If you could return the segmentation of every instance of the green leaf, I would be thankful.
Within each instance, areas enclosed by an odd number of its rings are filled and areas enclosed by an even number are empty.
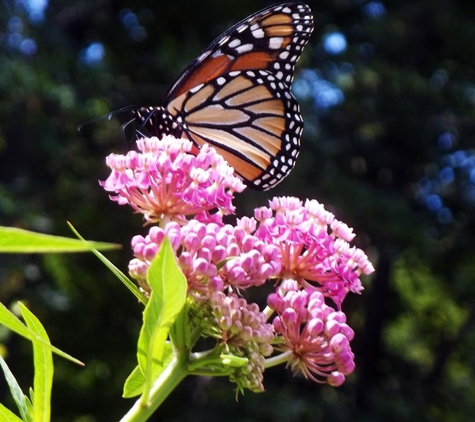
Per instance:
[[[23,421],[27,422],[31,422],[33,421],[27,405],[27,401],[25,396],[22,391],[14,376],[10,370],[2,356],[0,354],[0,365],[2,368],[5,375],[6,380],[8,384],[13,398],[18,408]]]
[[[140,289],[119,269],[102,254],[98,250],[91,247],[89,250],[98,257],[100,261],[104,263],[119,280],[135,295],[137,299],[145,305],[148,301],[148,299]],[[87,243],[84,239],[70,223],[68,224],[73,232],[78,238]]]
[[[124,387],[123,398],[129,398],[134,397],[140,395],[143,391],[144,386],[145,382],[145,377],[141,371],[139,366],[136,366],[125,382]],[[170,342],[166,342],[163,354],[163,363],[160,368],[160,370],[156,373],[156,377],[159,377],[163,371],[171,361],[173,357],[173,347]]]
[[[100,242],[81,241],[74,239],[38,233],[16,228],[6,227],[0,226],[0,253],[60,253],[87,252],[94,248],[104,250],[118,249],[121,246],[115,244]]]
[[[38,342],[43,345],[50,349],[55,353],[64,358],[82,366],[85,364],[70,355],[53,346],[48,342],[24,325],[18,318],[1,303],[0,304],[0,324],[4,325],[11,330],[33,342]]]
[[[140,366],[136,366],[132,372],[128,377],[125,382],[123,392],[123,398],[131,398],[139,395],[142,393],[144,384],[145,382],[145,378],[139,367]]]
[[[31,397],[33,404],[33,420],[36,422],[49,422],[51,413],[51,394],[54,370],[52,352],[50,347],[46,347],[42,344],[38,342],[33,342],[34,360],[34,396]],[[37,335],[42,338],[45,342],[50,343],[48,336],[43,326],[33,313],[30,312],[24,305],[20,303],[20,308],[22,315],[26,322],[28,327]]]
[[[22,420],[7,408],[1,404],[0,405],[0,422],[22,422]]]
[[[138,360],[140,368],[145,377],[143,400],[146,401],[153,381],[161,372],[164,365],[164,351],[167,338],[171,327],[184,305],[186,300],[187,284],[186,279],[177,264],[175,256],[169,240],[165,238],[156,257],[152,262],[147,275],[147,279],[152,291],[147,305],[144,311],[144,321],[138,343]]]

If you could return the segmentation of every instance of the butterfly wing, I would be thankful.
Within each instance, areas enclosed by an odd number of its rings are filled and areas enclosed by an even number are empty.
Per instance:
[[[301,3],[282,3],[257,12],[230,28],[201,53],[183,72],[165,96],[160,107],[144,108],[138,111],[139,117],[152,134],[160,137],[166,134],[187,137],[198,146],[208,143],[213,145],[235,169],[248,184],[258,189],[266,190],[280,182],[294,166],[299,150],[303,124],[298,105],[290,90],[295,65],[313,29],[313,17],[308,6]]]
[[[293,79],[294,67],[313,30],[313,18],[310,8],[304,3],[282,3],[259,11],[231,27],[213,42],[194,60],[190,63],[164,97],[165,104],[171,99],[195,87],[232,71],[243,70],[268,70],[289,86]]]

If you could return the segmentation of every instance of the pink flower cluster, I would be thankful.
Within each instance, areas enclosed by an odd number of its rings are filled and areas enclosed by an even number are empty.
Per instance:
[[[213,222],[206,223],[206,215],[202,214],[181,226],[175,222],[170,222],[163,228],[153,226],[145,237],[139,235],[131,239],[135,257],[130,263],[129,270],[132,277],[140,281],[143,287],[146,279],[146,274],[150,263],[156,254],[165,236],[168,236],[177,255],[179,264],[188,282],[188,292],[197,299],[208,299],[211,294],[230,288],[237,291],[264,284],[270,278],[275,278],[281,270],[277,246],[265,243],[247,231],[245,227],[224,224],[221,218],[215,218]]]
[[[201,336],[216,339],[218,352],[247,358],[248,364],[228,372],[230,379],[237,384],[239,392],[245,388],[255,391],[263,391],[262,375],[269,356],[276,350],[280,351],[294,371],[299,371],[312,380],[339,386],[354,369],[354,357],[350,347],[353,334],[340,307],[348,292],[360,293],[363,288],[359,276],[369,274],[375,270],[364,252],[350,244],[354,236],[351,228],[339,221],[316,200],[301,201],[292,197],[277,197],[271,200],[268,207],[256,208],[253,217],[242,217],[233,225],[224,223],[223,216],[234,212],[233,193],[243,191],[244,185],[225,161],[210,147],[205,145],[193,156],[190,141],[166,137],[161,140],[155,138],[138,140],[139,152],[130,152],[125,156],[112,155],[106,160],[113,172],[102,185],[107,190],[116,194],[110,197],[121,204],[128,204],[144,215],[146,221],[161,223],[150,228],[148,234],[135,236],[131,242],[135,258],[129,263],[129,272],[147,294],[151,291],[145,278],[149,267],[166,235],[170,239],[177,261],[187,280],[194,318],[200,318]],[[246,289],[267,284],[274,286],[275,292],[268,297],[268,309],[264,312],[241,296]],[[337,311],[325,303],[326,297],[336,303]],[[273,311],[276,315],[271,323],[266,321]]]
[[[345,380],[345,375],[352,373],[355,367],[353,354],[349,343],[354,338],[354,332],[346,323],[346,317],[343,312],[335,310],[325,304],[323,294],[311,288],[300,290],[297,284],[286,282],[286,290],[282,287],[268,297],[268,305],[279,314],[272,322],[276,333],[282,335],[286,341],[278,349],[282,351],[290,351],[291,353],[288,363],[296,373],[300,371],[307,377],[317,382],[326,382],[334,386],[340,386]]]
[[[281,197],[272,199],[269,207],[262,207],[255,210],[255,217],[260,223],[255,235],[262,240],[268,243],[277,245],[280,249],[280,255],[282,267],[280,278],[285,279],[295,279],[304,287],[313,287],[331,299],[340,307],[345,297],[348,292],[360,293],[363,288],[359,276],[372,273],[374,269],[366,254],[360,249],[354,247],[350,247],[349,243],[355,236],[350,228],[344,223],[337,220],[332,213],[325,210],[323,205],[314,200],[307,200],[304,205],[299,199],[291,197]]]
[[[217,208],[225,214],[235,212],[232,203],[233,193],[242,191],[245,187],[240,178],[234,175],[234,171],[214,149],[205,144],[195,156],[192,152],[193,146],[191,141],[167,136],[160,140],[156,137],[137,140],[138,152],[130,151],[125,155],[110,154],[105,163],[113,170],[106,181],[100,183],[106,191],[115,192],[111,199],[122,205],[129,204],[137,212],[142,213],[148,222],[156,222],[165,217],[179,221],[184,221],[186,216]]]

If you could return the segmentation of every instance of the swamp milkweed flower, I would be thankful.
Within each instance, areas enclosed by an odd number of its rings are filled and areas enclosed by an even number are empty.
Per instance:
[[[125,155],[112,154],[107,157],[106,163],[112,170],[110,176],[100,185],[107,191],[116,193],[110,198],[122,205],[129,204],[137,213],[142,213],[147,222],[157,222],[164,218],[185,222],[186,216],[217,208],[225,214],[234,213],[234,207],[232,203],[233,193],[242,191],[245,187],[240,178],[233,174],[233,170],[211,146],[205,144],[196,155],[191,153],[193,146],[191,141],[184,139],[177,139],[171,136],[167,136],[160,140],[156,137],[139,139],[137,145],[139,151],[130,151]]]
[[[235,192],[241,192],[245,186],[233,170],[212,147],[205,145],[193,156],[191,142],[167,136],[162,139],[147,138],[137,141],[139,152],[108,156],[106,161],[112,171],[108,179],[101,184],[119,204],[128,204],[152,226],[145,235],[136,235],[132,240],[133,258],[129,265],[129,272],[146,294],[151,293],[146,278],[148,269],[165,237],[169,238],[178,264],[188,281],[189,325],[199,330],[201,339],[215,340],[215,347],[199,356],[206,356],[209,374],[226,374],[239,390],[263,391],[263,370],[277,362],[286,362],[293,370],[316,382],[339,386],[354,369],[354,356],[349,345],[354,335],[341,308],[347,294],[362,292],[360,276],[370,274],[374,269],[365,252],[349,244],[355,236],[351,228],[339,221],[316,200],[301,201],[292,197],[276,197],[269,202],[269,206],[255,209],[253,216],[238,218],[235,224],[225,223],[224,218],[235,211],[232,201]],[[261,311],[258,305],[249,301],[249,289],[272,285],[274,292],[267,297],[267,308]],[[246,359],[247,364],[226,369],[214,358],[224,354]],[[334,302],[336,309],[326,303],[327,298]]]

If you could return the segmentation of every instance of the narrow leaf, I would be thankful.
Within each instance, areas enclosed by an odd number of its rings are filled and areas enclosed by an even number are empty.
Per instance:
[[[45,346],[38,342],[33,342],[34,360],[34,399],[32,396],[33,408],[33,418],[35,422],[49,422],[51,413],[51,394],[54,368],[51,348]],[[20,303],[20,308],[22,315],[26,322],[28,327],[37,335],[42,338],[45,342],[50,343],[49,338],[43,326],[33,313],[30,312],[24,305]]]
[[[0,253],[59,253],[88,252],[92,248],[104,250],[118,249],[121,245],[101,242],[92,242],[88,241],[84,242],[75,239],[38,233],[17,228],[7,227],[0,226]]]
[[[0,365],[2,368],[5,375],[6,380],[8,384],[13,398],[18,408],[20,414],[24,422],[32,422],[31,414],[29,413],[28,408],[26,401],[26,398],[21,389],[13,374],[10,370],[2,356],[0,354]]]
[[[89,250],[98,257],[100,261],[104,263],[111,271],[134,295],[138,300],[144,304],[146,304],[148,300],[146,296],[142,293],[135,283],[130,280],[127,276],[110,261],[102,254],[95,248],[91,247]],[[73,232],[78,238],[84,242],[88,243],[84,239],[69,222],[68,224]]]
[[[0,324],[4,325],[11,330],[33,342],[38,342],[51,349],[55,353],[60,356],[77,364],[84,366],[82,362],[68,354],[53,346],[28,328],[10,311],[0,302]]]
[[[0,405],[0,422],[23,422],[22,420],[7,408],[1,404]]]

